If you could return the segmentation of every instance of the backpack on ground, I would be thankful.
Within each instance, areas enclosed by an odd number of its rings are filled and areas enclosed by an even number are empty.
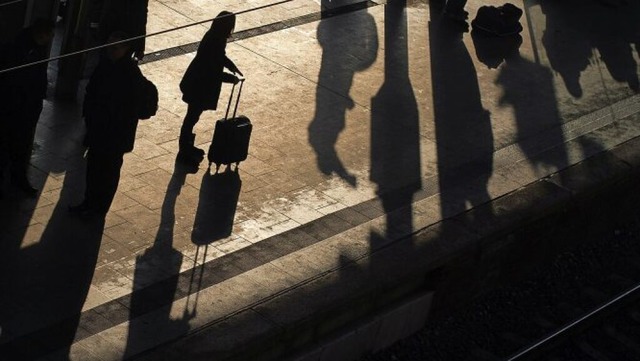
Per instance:
[[[158,100],[159,100],[157,88],[154,83],[142,75],[140,79],[137,100],[137,110],[138,119],[148,119],[152,117],[157,113],[158,107]]]
[[[521,32],[523,28],[519,21],[523,13],[521,9],[511,3],[507,3],[501,6],[483,6],[479,8],[476,16],[471,24],[474,30],[480,31],[489,35],[496,36],[507,36],[517,34]]]

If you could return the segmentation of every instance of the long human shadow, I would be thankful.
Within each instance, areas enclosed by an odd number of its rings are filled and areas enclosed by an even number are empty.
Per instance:
[[[42,190],[33,197],[28,197],[18,189],[10,184],[10,164],[5,135],[0,133],[0,186],[3,196],[0,200],[0,249],[4,255],[18,253],[32,221],[34,213],[41,203],[47,202],[47,199],[42,199]],[[53,134],[59,130],[65,130],[72,134],[77,133],[72,129],[74,123],[58,124],[63,117],[73,118],[77,115],[67,107],[62,111],[62,106],[43,101],[43,108],[36,127],[33,150],[28,171],[28,177],[32,185],[39,190],[43,189],[50,173],[61,173],[65,171],[64,160],[60,162],[61,157],[56,156],[59,144],[52,144],[60,141],[59,134]],[[2,89],[2,99],[0,99],[0,132],[5,132],[4,125],[12,121],[7,102],[12,100],[6,97],[6,92],[12,89]],[[12,3],[10,7],[3,7],[1,11],[7,11],[6,15],[13,15],[17,5]],[[16,38],[11,38],[0,41],[1,50]],[[54,55],[57,50],[55,41],[57,36],[52,43],[50,54]],[[3,54],[0,54],[0,71],[6,64],[2,63]],[[51,71],[51,65],[49,65],[48,78],[54,77]],[[53,89],[49,88],[46,93],[51,93]],[[0,80],[5,75],[0,73]],[[9,275],[3,271],[2,275]],[[2,34],[2,38],[8,34]]]
[[[22,242],[29,242],[24,238],[30,238],[27,233],[33,222],[33,217],[36,210],[59,196],[53,196],[47,183],[55,183],[59,175],[83,166],[82,162],[74,158],[78,151],[76,147],[83,131],[76,121],[80,116],[76,104],[60,104],[47,100],[43,100],[43,109],[39,117],[34,140],[33,152],[30,159],[28,178],[35,188],[40,190],[35,197],[27,197],[9,182],[10,166],[3,139],[0,139],[0,172],[4,172],[0,177],[3,197],[0,201],[0,247],[3,255],[15,254],[20,251]],[[0,123],[11,121],[5,109],[7,99],[1,99],[0,104]],[[55,35],[50,54],[55,55],[59,51],[58,46],[59,36]],[[55,79],[55,72],[50,63],[47,75],[49,79]],[[53,92],[53,89],[50,83],[47,92],[50,96]],[[2,275],[9,275],[11,272],[3,272]],[[61,30],[57,27],[56,34]],[[4,128],[0,126],[0,133]],[[49,193],[43,198],[44,193]],[[74,193],[68,192],[69,196]]]
[[[238,169],[232,170],[228,167],[226,171],[212,174],[208,170],[204,173],[201,184],[199,200],[191,236],[192,242],[197,245],[207,245],[230,236],[232,232],[237,205],[242,184],[239,174]]]
[[[197,313],[198,294],[205,269],[207,248],[213,242],[228,237],[231,233],[241,185],[238,169],[212,174],[209,168],[203,175],[197,211],[191,236],[192,242],[198,247],[188,286],[187,297],[195,296],[193,300],[188,299],[180,318],[171,318],[171,306],[174,301],[180,278],[180,271],[183,261],[183,254],[173,247],[176,203],[184,185],[186,176],[193,171],[176,162],[173,175],[167,187],[167,191],[161,209],[161,223],[153,245],[137,257],[134,276],[134,291],[131,295],[128,337],[123,359],[127,359],[153,346],[155,340],[149,336],[162,337],[164,341],[174,339],[187,333],[190,329],[189,322]],[[137,317],[150,313],[153,310],[154,323],[150,324]]]
[[[473,207],[477,207],[489,201],[488,183],[493,171],[493,161],[494,141],[490,113],[483,107],[476,69],[463,39],[463,33],[460,26],[443,17],[432,2],[431,7],[431,18],[429,22],[434,119],[437,156],[438,182],[440,195],[440,211],[442,218],[447,218]],[[482,222],[489,222],[495,217],[491,207],[479,207],[470,221],[471,227]],[[444,227],[445,234],[448,227]]]
[[[640,82],[638,78],[638,65],[633,55],[633,44],[637,46],[640,40],[640,4],[634,1],[621,2],[616,6],[607,6],[596,0],[578,0],[558,1],[540,0],[539,4],[545,17],[546,24],[542,40],[543,45],[552,68],[561,75],[570,94],[577,98],[582,97],[583,91],[579,76],[588,66],[595,50],[599,52],[599,57],[614,80],[625,83],[635,92],[640,92]],[[525,6],[531,2],[525,0]]]
[[[0,354],[3,360],[33,360],[53,352],[61,359],[67,359],[70,348],[77,334],[83,306],[87,297],[97,260],[104,227],[104,219],[85,221],[69,216],[67,209],[68,202],[76,196],[79,185],[83,182],[82,153],[76,149],[64,162],[71,169],[66,172],[60,195],[60,200],[56,203],[40,238],[32,243],[20,245],[21,237],[13,238],[14,243],[10,245],[3,244],[0,259],[2,279],[0,284],[0,323],[2,330],[0,337]]]
[[[580,82],[581,74],[589,65],[593,54],[589,37],[581,18],[575,14],[579,9],[573,1],[567,1],[552,3],[543,0],[540,5],[545,18],[545,29],[541,40],[546,52],[550,65],[562,78],[567,89],[572,96],[579,98],[583,95],[583,89]]]
[[[29,360],[54,350],[68,348],[74,337],[82,308],[87,294],[95,266],[103,228],[103,222],[81,223],[67,216],[66,207],[81,186],[84,163],[77,139],[82,130],[77,121],[79,117],[75,104],[56,104],[46,101],[37,126],[29,177],[33,185],[40,190],[35,198],[24,198],[14,187],[5,188],[5,198],[0,201],[0,288],[0,353],[4,360]],[[57,185],[64,173],[64,179],[59,189]]]
[[[489,37],[480,34],[472,33],[478,59],[490,67],[499,67],[499,72],[495,83],[503,88],[503,94],[498,103],[502,106],[509,106],[514,110],[516,125],[516,141],[527,160],[532,164],[537,175],[542,177],[563,169],[568,166],[568,155],[565,144],[565,138],[562,119],[558,107],[558,103],[551,70],[545,66],[522,56],[519,51],[522,39],[519,35],[501,38]]]
[[[406,12],[406,1],[400,0],[385,5],[384,53],[384,82],[377,94],[372,98],[371,113],[371,168],[370,179],[377,185],[377,192],[387,217],[385,235],[372,233],[370,241],[373,248],[383,236],[393,239],[397,236],[405,236],[413,232],[412,202],[414,194],[422,188],[420,153],[420,122],[417,103],[409,75],[408,50],[408,22]]]
[[[308,128],[308,139],[316,154],[318,167],[322,173],[329,175],[334,173],[351,185],[355,187],[357,178],[346,169],[335,148],[339,136],[345,127],[346,112],[355,107],[355,102],[349,95],[355,73],[366,69],[371,66],[376,59],[378,48],[377,28],[374,18],[365,10],[357,11],[342,17],[332,18],[331,7],[338,6],[345,1],[331,2],[323,0],[322,5],[322,19],[319,23],[317,30],[317,38],[323,50],[321,66],[318,77],[318,84],[316,92],[315,114]]]
[[[186,176],[191,171],[176,161],[173,174],[168,184],[161,210],[161,222],[153,244],[136,258],[134,277],[134,289],[131,295],[129,319],[129,329],[127,335],[127,341],[123,360],[141,352],[154,345],[150,339],[149,335],[162,335],[168,338],[186,334],[190,327],[188,322],[195,314],[189,310],[184,310],[183,317],[176,319],[171,318],[171,305],[174,299],[178,285],[179,275],[183,260],[183,254],[173,247],[174,240],[175,210],[177,200],[185,183]],[[135,318],[154,310],[154,322],[151,324]]]

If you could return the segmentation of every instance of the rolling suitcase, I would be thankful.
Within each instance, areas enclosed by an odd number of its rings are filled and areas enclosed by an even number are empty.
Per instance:
[[[232,89],[224,119],[218,120],[215,126],[212,142],[208,151],[209,168],[213,162],[216,166],[216,174],[221,164],[230,165],[235,162],[237,168],[240,162],[247,159],[249,143],[252,130],[252,125],[249,118],[245,116],[236,116],[244,79],[240,83],[233,114],[231,118],[228,117],[234,94],[235,84]]]

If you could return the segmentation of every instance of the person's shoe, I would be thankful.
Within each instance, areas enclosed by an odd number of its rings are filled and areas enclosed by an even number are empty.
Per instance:
[[[198,158],[203,158],[205,154],[205,151],[195,146],[194,147],[193,143],[190,144],[183,144],[178,151],[189,155],[197,159]]]
[[[198,167],[204,158],[204,151],[198,148],[192,147],[192,149],[188,149],[179,151],[177,156],[177,160],[190,168]]]
[[[187,154],[192,155],[196,158],[199,157],[204,157],[205,152],[201,149],[195,147],[195,134],[181,134],[179,141],[179,153],[183,153]]]
[[[197,157],[204,158],[205,152],[205,151],[201,149],[194,146],[192,150],[193,154],[197,156]]]
[[[196,163],[191,160],[187,159],[183,159],[181,155],[179,153],[176,158],[176,162],[175,166],[177,171],[187,174],[194,174],[198,172],[199,170],[199,164],[201,163]]]

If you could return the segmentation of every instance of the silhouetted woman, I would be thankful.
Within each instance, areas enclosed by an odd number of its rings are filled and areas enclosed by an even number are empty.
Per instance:
[[[212,22],[211,27],[204,36],[199,46],[195,57],[187,69],[180,84],[180,88],[183,94],[183,99],[188,105],[188,109],[180,131],[178,159],[182,162],[190,165],[197,166],[203,158],[205,152],[194,146],[195,134],[193,134],[193,128],[204,110],[216,110],[221,88],[222,82],[235,83],[239,81],[238,77],[224,71],[224,67],[235,73],[242,74],[236,66],[225,54],[225,49],[227,42],[235,27],[235,14],[223,10]]]

